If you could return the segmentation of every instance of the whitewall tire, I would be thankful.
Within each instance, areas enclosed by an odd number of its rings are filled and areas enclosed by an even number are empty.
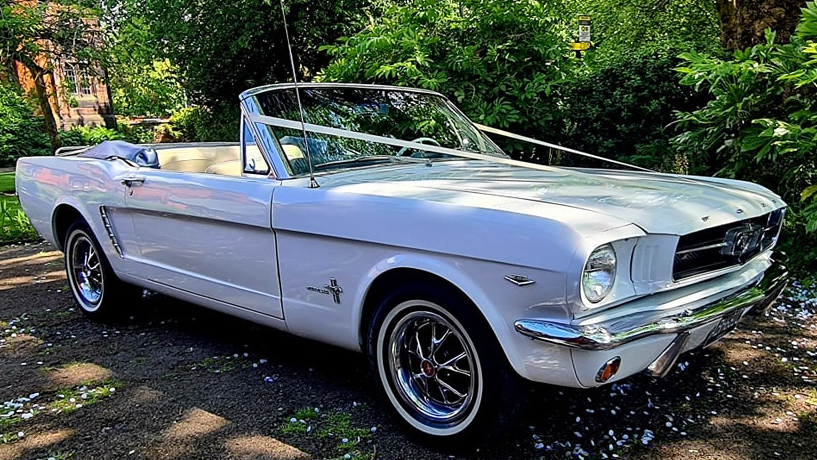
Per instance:
[[[404,286],[384,298],[373,317],[369,330],[368,351],[376,379],[389,404],[401,419],[417,433],[428,437],[464,440],[486,431],[506,431],[508,426],[498,422],[511,422],[521,404],[517,390],[517,377],[510,368],[490,328],[472,304],[460,294],[437,286]]]

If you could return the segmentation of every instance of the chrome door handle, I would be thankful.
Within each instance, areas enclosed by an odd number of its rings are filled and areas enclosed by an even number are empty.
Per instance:
[[[130,187],[135,183],[144,183],[145,181],[145,177],[141,176],[129,176],[122,179],[121,182],[124,185]]]

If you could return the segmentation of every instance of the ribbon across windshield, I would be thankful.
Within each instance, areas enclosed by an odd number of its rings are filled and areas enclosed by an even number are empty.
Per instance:
[[[252,118],[260,129],[267,129],[281,145],[285,157],[295,176],[308,173],[307,148],[316,171],[340,167],[406,160],[425,160],[451,158],[452,155],[471,157],[468,153],[506,158],[500,149],[444,98],[432,93],[404,90],[343,87],[307,87],[300,87],[303,116],[308,134],[306,140],[301,127],[299,109],[294,88],[279,89],[261,93],[255,95],[261,114]]]

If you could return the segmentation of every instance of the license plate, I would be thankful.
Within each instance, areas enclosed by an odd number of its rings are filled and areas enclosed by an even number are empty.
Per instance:
[[[733,330],[739,322],[743,313],[743,309],[739,309],[726,315],[720,319],[718,323],[709,333],[703,345],[705,347],[715,342]]]

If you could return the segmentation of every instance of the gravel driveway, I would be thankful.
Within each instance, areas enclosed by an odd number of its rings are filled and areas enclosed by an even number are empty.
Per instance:
[[[442,441],[430,446],[408,436],[374,391],[364,357],[156,295],[134,300],[133,315],[116,324],[91,323],[75,308],[64,276],[62,254],[45,244],[0,247],[0,459],[298,459],[305,458],[450,459],[626,458],[641,459],[817,459],[817,301],[815,288],[792,287],[766,317],[752,319],[712,348],[682,357],[681,363],[663,380],[640,375],[596,390],[573,390],[542,386],[531,387],[531,403],[519,426],[508,427],[508,438],[483,440],[482,447],[452,449]]]

